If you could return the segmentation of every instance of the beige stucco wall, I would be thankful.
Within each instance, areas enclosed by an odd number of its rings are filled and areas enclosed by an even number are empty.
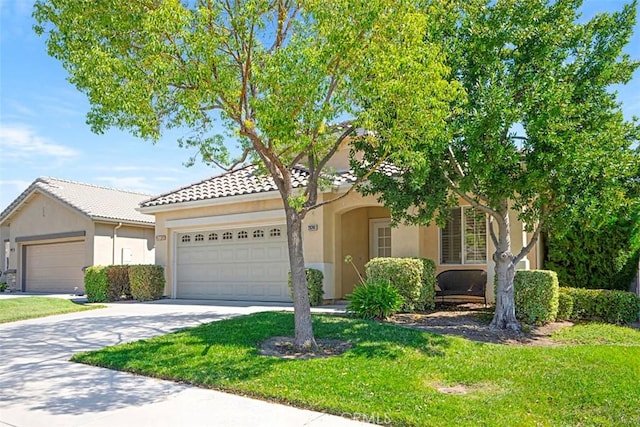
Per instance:
[[[34,193],[21,207],[18,211],[5,220],[3,224],[3,240],[8,237],[10,241],[10,269],[16,269],[16,286],[20,287],[23,280],[23,273],[20,268],[23,264],[23,247],[28,245],[85,240],[85,257],[82,264],[86,266],[92,265],[93,251],[92,243],[94,230],[92,221],[87,217],[82,215],[55,199],[41,193]],[[44,236],[61,233],[78,232],[85,231],[86,236],[79,237],[31,240],[24,242],[16,242],[16,238],[29,238],[35,236]]]
[[[118,224],[110,223],[96,223],[95,227],[94,248],[94,265],[149,264],[154,264],[155,260],[155,247],[154,228],[150,227],[141,227],[126,225],[122,225],[118,228]]]
[[[85,242],[83,266],[112,264],[113,258],[113,228],[118,224],[95,223],[88,217],[58,200],[45,194],[35,193],[20,205],[19,209],[4,221],[0,229],[0,254],[4,256],[4,239],[10,239],[9,268],[16,270],[16,287],[21,288],[23,281],[23,248],[30,245],[79,241]],[[120,257],[124,249],[131,249],[131,263],[154,264],[154,226],[135,226],[123,225],[118,231],[116,242],[116,252]],[[84,236],[65,237],[55,236],[65,233],[79,233],[84,232]],[[28,241],[16,242],[16,239],[29,238]],[[36,235],[42,238],[31,240]]]
[[[352,291],[353,286],[359,280],[353,267],[344,263],[344,256],[351,255],[360,272],[364,272],[364,265],[369,259],[370,219],[389,217],[388,210],[381,207],[374,197],[364,197],[354,192],[332,203],[310,212],[303,223],[303,237],[305,265],[323,270],[325,277],[325,299],[341,298]],[[167,283],[165,293],[170,296],[173,284],[173,269],[171,256],[175,234],[183,231],[236,225],[240,227],[261,223],[264,213],[282,210],[282,200],[275,194],[268,195],[262,194],[259,200],[245,200],[235,203],[176,209],[156,214],[156,263],[165,267]],[[434,259],[438,272],[450,269],[486,269],[488,276],[487,296],[489,300],[493,299],[493,288],[494,266],[491,256],[495,250],[489,238],[486,264],[462,265],[441,265],[439,255],[439,230],[437,226],[407,226],[402,224],[392,228],[392,256],[409,257],[417,256]],[[512,244],[514,254],[520,250],[525,234],[515,212],[510,216]],[[538,268],[535,248],[519,268]],[[334,199],[342,193],[329,192],[321,195],[320,200]],[[180,220],[194,220],[198,225],[181,225]],[[234,215],[242,215],[242,222],[232,223]],[[227,216],[231,222],[220,224],[218,220]],[[170,227],[166,226],[168,221],[174,224]]]

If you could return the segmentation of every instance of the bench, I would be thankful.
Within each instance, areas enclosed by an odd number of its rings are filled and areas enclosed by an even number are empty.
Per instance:
[[[470,270],[449,270],[439,273],[436,278],[437,282],[436,297],[440,297],[443,303],[445,297],[455,296],[470,297],[482,297],[486,306],[487,302],[486,299],[486,291],[487,275],[486,271],[478,269],[472,269]]]

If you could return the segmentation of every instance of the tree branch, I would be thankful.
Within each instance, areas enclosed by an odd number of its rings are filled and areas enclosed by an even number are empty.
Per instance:
[[[246,148],[243,152],[241,157],[235,161],[229,166],[226,166],[216,160],[212,158],[205,160],[212,163],[218,167],[226,172],[232,171],[238,166],[245,162],[249,154],[254,149],[250,148]]]
[[[523,247],[519,254],[515,257],[513,261],[514,265],[516,264],[526,256],[537,242],[542,228],[543,222],[541,219],[536,226],[530,241],[527,245]]]
[[[346,192],[332,199],[317,203],[307,208],[308,211],[315,209],[327,204],[332,203],[345,197],[358,185],[369,177],[373,173],[377,170],[380,165],[385,161],[388,155],[388,149],[376,163],[366,174],[361,177],[357,178],[354,182]]]
[[[494,217],[490,215],[489,220],[489,226],[490,236],[493,243],[496,248],[498,248],[499,244],[497,236],[496,236],[493,224],[494,222]]]

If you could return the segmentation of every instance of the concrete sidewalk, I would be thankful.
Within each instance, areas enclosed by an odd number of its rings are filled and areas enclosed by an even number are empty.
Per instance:
[[[265,304],[239,304],[220,302],[199,303],[180,301],[164,300],[156,303],[127,303],[111,304],[105,309],[28,320],[0,325],[0,425],[22,427],[55,426],[354,426],[366,424],[344,418],[194,387],[68,362],[74,353],[137,340],[216,320],[260,311],[290,309],[287,305]],[[338,311],[341,307],[328,307],[325,311]]]

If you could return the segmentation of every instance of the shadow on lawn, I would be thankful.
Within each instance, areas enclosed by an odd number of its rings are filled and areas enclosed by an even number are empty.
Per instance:
[[[444,356],[444,351],[450,344],[449,339],[443,336],[367,321],[332,315],[313,315],[315,338],[327,338],[351,342],[354,346],[344,354],[361,357],[394,359],[401,356],[408,348],[416,350],[429,357]],[[205,356],[213,345],[232,346],[239,346],[249,351],[251,357],[258,355],[260,344],[264,341],[275,336],[294,336],[294,319],[292,313],[271,312],[267,313],[259,313],[246,317],[235,318],[226,322],[218,322],[181,332],[205,346],[201,354]],[[234,371],[234,378],[241,379],[260,373],[260,369],[247,370],[243,363],[234,361],[227,366],[221,366],[220,368]],[[273,361],[265,364],[261,363],[263,369],[269,369],[276,363],[287,362],[276,358],[265,357],[260,359]]]

